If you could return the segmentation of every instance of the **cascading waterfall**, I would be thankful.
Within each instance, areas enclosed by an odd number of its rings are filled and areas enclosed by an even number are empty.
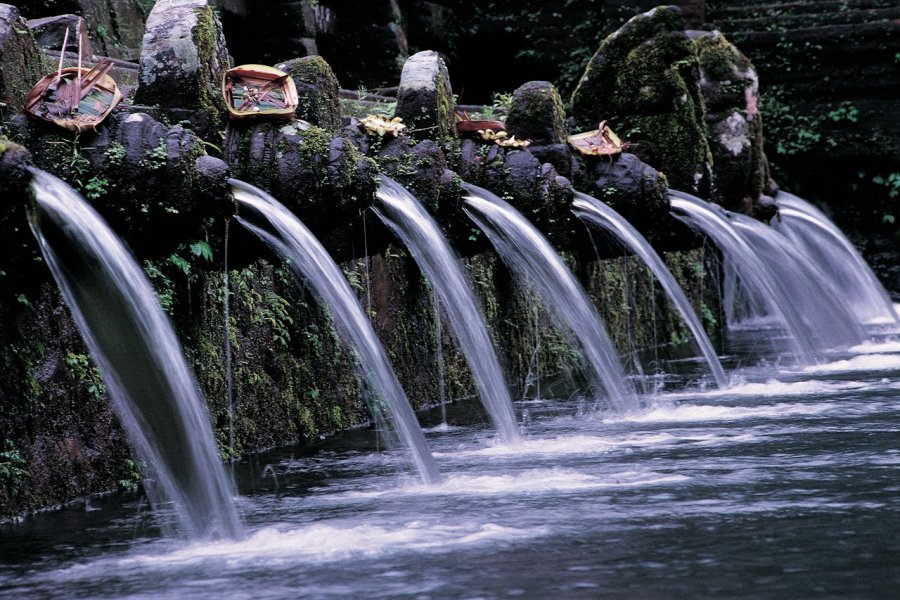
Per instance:
[[[725,215],[709,203],[686,193],[670,190],[671,211],[675,217],[713,239],[740,280],[745,292],[764,305],[765,311],[776,318],[780,326],[786,332],[794,357],[805,360],[813,357],[817,349],[812,334],[803,326],[803,321],[794,304],[777,279],[760,259],[742,235],[736,231]]]
[[[340,269],[322,245],[301,221],[285,207],[269,195],[249,184],[236,180],[229,180],[234,197],[239,206],[239,213],[236,217],[241,224],[273,248],[277,253],[291,261],[291,265],[332,312],[338,333],[357,353],[360,366],[370,386],[366,394],[373,417],[378,418],[388,408],[388,417],[401,440],[410,451],[420,477],[427,484],[438,483],[441,478],[415,415],[380,342],[358,299]],[[248,217],[263,219],[274,230],[275,234],[251,222]]]
[[[177,520],[177,533],[190,539],[242,538],[244,529],[233,503],[234,492],[217,455],[212,429],[202,405],[201,397],[171,326],[159,306],[144,273],[105,222],[70,186],[43,171],[33,170],[35,202],[30,213],[30,224],[44,255],[94,359],[98,365],[122,423],[138,453],[152,468],[156,478],[146,487],[155,506],[172,502]]]
[[[404,188],[389,178],[383,177],[376,195],[378,202],[373,208],[376,213],[401,239],[431,283],[440,302],[444,307],[452,329],[472,372],[479,395],[494,427],[506,442],[516,442],[520,438],[508,386],[503,376],[484,318],[460,263],[437,224],[417,199]]]
[[[572,211],[580,218],[615,235],[617,239],[638,256],[652,271],[678,310],[694,337],[708,365],[713,378],[719,388],[727,388],[728,379],[711,342],[708,337],[683,290],[667,267],[662,259],[643,236],[615,210],[595,198],[576,191]]]
[[[728,213],[729,219],[734,226],[747,240],[787,294],[807,328],[813,334],[817,348],[830,349],[846,348],[863,342],[867,338],[864,329],[857,319],[827,283],[827,279],[818,266],[786,237],[759,221],[748,216],[735,213]]]
[[[579,343],[583,358],[585,374],[594,394],[599,397],[604,389],[610,407],[622,413],[637,408],[637,397],[633,385],[626,378],[618,354],[612,344],[605,328],[584,290],[545,237],[516,209],[489,191],[469,184],[462,184],[468,193],[465,197],[466,213],[486,234],[503,260],[518,277],[533,288],[553,314],[569,327]]]
[[[827,216],[803,199],[788,193],[779,191],[776,197],[776,202],[779,208],[779,215],[773,222],[773,226],[805,250],[831,281],[863,323],[900,325],[900,319],[886,291],[855,247]]]

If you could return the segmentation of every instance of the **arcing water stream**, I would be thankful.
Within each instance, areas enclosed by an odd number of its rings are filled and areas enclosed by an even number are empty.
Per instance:
[[[427,276],[447,314],[454,333],[466,357],[481,399],[495,428],[506,442],[516,442],[520,437],[508,386],[504,378],[485,322],[462,266],[434,220],[415,197],[397,183],[387,178],[383,178],[377,193],[378,199],[374,209],[384,222],[398,235]]]
[[[632,410],[637,406],[636,394],[630,381],[626,380],[618,353],[612,344],[604,326],[581,285],[543,235],[516,209],[489,191],[470,185],[464,185],[469,194],[466,199],[467,213],[489,238],[500,256],[520,279],[535,290],[549,309],[572,333],[577,340],[587,378],[596,398],[605,392],[607,405],[623,413]]]
[[[340,269],[314,235],[287,209],[266,193],[244,182],[231,179],[232,191],[241,211],[237,219],[248,229],[262,239],[281,255],[291,260],[291,265],[332,311],[339,334],[358,352],[360,368],[371,385],[367,400],[374,419],[382,416],[391,423],[401,440],[410,452],[420,477],[427,484],[440,482],[440,475],[428,449],[415,415],[380,342],[370,322]]]
[[[171,502],[175,523],[168,526],[187,539],[242,537],[243,527],[233,504],[233,492],[216,451],[211,425],[203,409],[201,397],[170,324],[160,308],[146,276],[117,237],[94,210],[67,184],[44,172],[35,170],[33,184],[35,199],[30,221],[43,253],[101,372],[122,422],[139,456],[151,466],[154,475],[147,485],[157,507]]]
[[[685,294],[661,258],[643,236],[619,214],[607,205],[592,197],[576,192],[576,198],[573,204],[573,210],[577,216],[594,225],[610,231],[619,241],[636,254],[650,268],[677,308],[688,327],[708,364],[714,380],[721,389],[728,386],[728,380],[713,346]]]
[[[885,323],[893,325],[900,325],[900,317],[891,302],[885,290],[863,258],[846,237],[823,213],[801,198],[782,191],[778,193],[776,200],[779,207],[779,214],[773,226],[791,239],[806,252],[831,280],[835,288],[846,297],[847,304],[857,313],[859,319],[866,323]]]

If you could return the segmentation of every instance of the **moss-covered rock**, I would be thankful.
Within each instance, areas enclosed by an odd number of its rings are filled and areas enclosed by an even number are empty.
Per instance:
[[[288,123],[258,123],[247,126],[231,124],[228,129],[223,151],[237,178],[266,190],[296,213],[336,256],[346,258],[353,257],[352,224],[371,202],[375,187],[375,163],[363,155],[343,136],[334,136],[327,130],[296,120]]]
[[[568,177],[573,173],[573,155],[566,141],[567,133],[565,109],[561,98],[555,87],[547,81],[533,81],[522,85],[513,92],[511,105],[506,120],[507,131],[518,139],[530,140],[529,151],[542,162],[551,163],[560,175]]]
[[[442,58],[435,51],[423,51],[410,56],[404,65],[397,95],[397,103],[395,115],[403,120],[412,135],[418,139],[428,139],[441,140],[455,135],[454,101],[447,68]]]
[[[18,129],[18,134],[33,152],[36,166],[63,179],[83,195],[119,235],[125,236],[131,248],[140,256],[166,255],[179,244],[190,240],[210,215],[220,214],[216,203],[202,192],[211,185],[198,174],[197,158],[205,155],[204,144],[192,131],[181,126],[166,126],[144,112],[115,111],[94,133],[73,137],[70,133],[38,123],[30,123]]]
[[[24,107],[25,98],[32,87],[45,74],[46,64],[40,53],[33,36],[21,17],[17,8],[7,4],[0,4],[0,122],[10,115],[21,111]]]
[[[431,140],[426,140],[416,143],[406,135],[387,142],[377,154],[376,158],[380,170],[396,180],[414,194],[430,213],[435,214],[441,210],[442,204],[453,203],[458,197],[460,187],[456,184],[457,178],[448,168],[448,164],[441,147]]]
[[[331,132],[337,131],[341,126],[338,80],[328,63],[321,56],[309,56],[286,61],[275,66],[291,75],[297,88],[298,96],[298,106],[295,114],[298,119],[304,120]]]
[[[510,149],[472,139],[466,139],[461,142],[459,174],[464,181],[485,188],[508,201],[529,218],[557,244],[564,245],[573,243],[574,220],[570,207],[573,196],[573,189],[569,180],[559,175],[551,164],[541,162],[526,149]],[[458,241],[465,247],[466,236]]]
[[[507,130],[518,138],[531,140],[533,145],[549,145],[565,143],[567,134],[565,109],[561,98],[557,90],[549,81],[533,81],[522,85],[513,92],[512,101],[506,121]]]
[[[587,131],[605,119],[622,138],[637,144],[633,150],[640,159],[666,174],[669,181],[676,188],[707,196],[709,192],[712,160],[706,138],[704,119],[705,110],[699,87],[699,65],[695,47],[683,30],[683,21],[678,7],[659,7],[631,19],[623,27],[606,38],[591,60],[572,97],[572,115],[577,125]]]
[[[16,472],[8,473],[0,482],[0,517],[60,504],[92,493],[137,485],[139,478],[128,444],[105,392],[97,367],[93,364],[60,294],[52,284],[45,283],[50,272],[36,264],[31,270],[31,277],[45,279],[43,285],[24,293],[18,289],[0,285],[0,344],[5,349],[0,355],[0,438],[6,450],[19,459]]]
[[[223,33],[218,19],[205,0],[158,0],[148,18],[141,51],[139,85],[135,93],[134,104],[157,105],[164,109],[190,109],[205,116],[209,129],[201,134],[218,131],[225,114],[224,100],[221,91],[222,76],[229,64]]]
[[[34,286],[29,284],[29,278],[39,260],[39,252],[28,224],[27,210],[31,195],[28,188],[31,178],[28,168],[33,165],[31,153],[25,148],[0,135],[0,196],[2,203],[0,210],[0,288],[8,292],[21,293]]]
[[[651,240],[669,225],[671,219],[669,215],[668,187],[666,177],[642,161],[635,154],[625,153],[610,157],[586,157],[576,179],[576,188],[607,203],[620,214],[646,237]]]
[[[712,199],[726,208],[752,214],[760,211],[758,201],[768,180],[763,149],[762,116],[759,111],[758,78],[749,60],[718,31],[708,32],[692,32],[698,55],[701,75],[700,86],[706,108],[706,124],[708,140],[714,163],[712,193]]]

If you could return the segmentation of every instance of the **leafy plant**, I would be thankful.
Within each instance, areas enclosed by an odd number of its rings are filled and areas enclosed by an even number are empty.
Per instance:
[[[335,427],[340,428],[343,423],[343,417],[342,410],[340,406],[333,406],[331,410],[331,417]]]
[[[848,121],[854,123],[858,122],[859,112],[858,108],[849,101],[844,101],[839,107],[834,110],[830,111],[826,114],[827,118],[834,122]]]
[[[71,378],[84,384],[88,392],[97,400],[101,399],[105,393],[106,389],[102,381],[102,376],[99,370],[96,366],[91,365],[87,355],[69,352],[64,360],[69,369],[69,374]]]
[[[124,464],[124,477],[117,482],[119,488],[123,491],[132,492],[137,490],[138,485],[142,478],[141,469],[141,465],[135,462],[131,459],[125,459]]]
[[[110,144],[105,153],[109,162],[110,166],[118,167],[123,165],[127,152],[124,146],[116,141]]]
[[[167,150],[165,142],[165,139],[161,139],[159,145],[145,152],[143,157],[139,164],[142,167],[154,171],[161,169],[166,166],[167,158]]]
[[[274,340],[283,348],[288,348],[291,338],[288,326],[293,325],[294,321],[288,312],[289,302],[284,298],[273,292],[266,292],[264,297],[265,303],[262,309],[260,317],[269,324],[272,330]]]
[[[93,176],[86,182],[82,188],[82,191],[85,197],[89,200],[96,200],[98,199],[108,192],[110,183],[106,177]]]
[[[18,496],[19,492],[19,484],[30,477],[30,473],[23,468],[27,463],[11,440],[5,438],[2,451],[0,451],[0,479],[7,487],[12,497]]]
[[[898,221],[894,211],[894,203],[900,196],[900,172],[891,172],[887,176],[877,175],[872,178],[872,182],[887,189],[887,195],[889,200],[890,206],[882,216],[882,222],[886,224],[894,224]]]
[[[202,258],[208,262],[213,261],[213,252],[211,247],[206,241],[196,241],[190,244],[190,249],[194,256]]]

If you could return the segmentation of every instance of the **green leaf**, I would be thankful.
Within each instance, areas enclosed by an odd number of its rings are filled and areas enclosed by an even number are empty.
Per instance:
[[[213,252],[211,247],[206,241],[197,241],[191,244],[190,249],[195,256],[200,257],[207,261],[213,261]]]
[[[167,260],[174,266],[184,272],[185,276],[190,274],[191,267],[188,261],[177,255],[173,254]]]

